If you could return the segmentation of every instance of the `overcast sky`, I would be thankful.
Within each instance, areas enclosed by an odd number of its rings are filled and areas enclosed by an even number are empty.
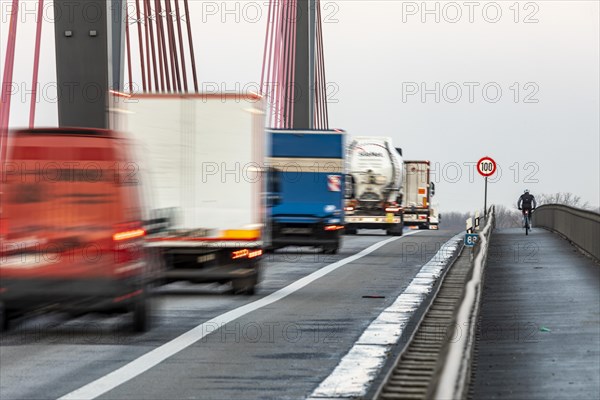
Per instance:
[[[489,186],[489,201],[512,206],[523,189],[528,188],[534,193],[574,192],[592,205],[600,205],[599,1],[571,1],[499,2],[427,2],[428,14],[420,1],[323,1],[326,72],[329,83],[329,104],[330,126],[344,129],[351,135],[391,135],[396,146],[404,149],[405,159],[429,159],[432,164],[437,190],[436,200],[442,212],[453,210],[467,211],[483,207],[483,179],[473,173],[474,163],[483,156],[492,156],[502,170]],[[229,13],[223,8],[223,2],[190,1],[200,80],[224,85],[229,90],[259,81],[267,16],[265,2],[227,2]],[[10,127],[27,125],[33,52],[35,16],[28,13],[19,25],[14,81],[22,87],[13,99]],[[57,124],[54,83],[55,79],[53,28],[49,19],[45,22],[40,77],[44,99],[38,104],[37,126],[53,126]],[[8,26],[8,0],[0,0],[1,74],[4,66]],[[24,8],[34,9],[37,2],[29,0]]]

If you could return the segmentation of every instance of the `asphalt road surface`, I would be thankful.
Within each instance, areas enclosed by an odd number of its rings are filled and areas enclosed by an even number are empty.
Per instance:
[[[350,257],[375,244],[390,239],[382,234],[362,234],[345,237],[342,249],[338,255],[318,254],[309,249],[284,249],[266,256],[261,283],[255,296],[236,296],[229,293],[226,287],[177,283],[159,288],[154,297],[153,330],[141,335],[127,333],[128,316],[108,317],[89,314],[72,320],[60,314],[33,316],[16,322],[9,332],[2,334],[0,341],[0,399],[57,399],[110,374],[122,367],[139,358],[195,328],[205,330],[201,339],[146,368],[145,372],[126,378],[109,390],[90,396],[107,399],[304,399],[327,377],[373,319],[397,298],[420,269],[454,233],[446,231],[419,231],[392,241],[366,255],[338,267],[260,308],[253,310],[251,303],[269,296],[317,271],[327,271],[331,264]],[[247,304],[251,310],[225,324],[209,321]]]

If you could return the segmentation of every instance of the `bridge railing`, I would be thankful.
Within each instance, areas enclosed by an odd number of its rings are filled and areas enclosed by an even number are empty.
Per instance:
[[[533,227],[543,227],[560,234],[566,238],[578,247],[596,259],[600,261],[600,214],[595,212],[557,204],[549,204],[538,207],[532,215]]]

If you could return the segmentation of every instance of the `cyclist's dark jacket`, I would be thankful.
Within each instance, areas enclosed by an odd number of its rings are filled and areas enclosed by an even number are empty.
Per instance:
[[[527,209],[531,209],[536,207],[536,202],[534,196],[528,193],[524,193],[526,194],[521,195],[518,201],[518,208]]]

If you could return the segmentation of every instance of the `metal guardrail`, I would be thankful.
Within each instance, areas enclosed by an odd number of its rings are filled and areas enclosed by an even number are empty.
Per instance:
[[[393,350],[390,358],[387,363],[388,368],[383,368],[382,380],[376,379],[372,392],[367,394],[364,398],[381,400],[396,399],[431,399],[431,390],[434,386],[439,368],[438,360],[442,358],[448,343],[447,334],[453,335],[454,326],[453,322],[454,312],[452,305],[458,302],[471,268],[470,255],[470,248],[460,245],[458,253],[452,255],[447,266],[443,270],[437,279],[429,297],[423,300],[419,306],[419,310],[413,314],[413,319],[407,322],[405,326],[414,326],[416,329],[406,329],[407,336],[402,338],[397,342],[400,348]]]
[[[480,239],[473,249],[473,266],[470,278],[465,287],[462,299],[454,315],[455,326],[461,327],[463,333],[456,340],[449,343],[443,358],[439,360],[438,378],[432,391],[434,400],[463,399],[467,397],[471,372],[471,364],[476,332],[476,327],[482,292],[483,277],[488,256],[489,243],[495,224],[495,210],[492,205],[485,221],[485,225],[479,235]]]
[[[557,204],[551,204],[538,207],[532,215],[534,227],[543,227],[560,234],[565,237],[575,245],[597,260],[600,260],[600,214],[590,211]]]
[[[470,382],[472,361],[474,349],[484,270],[487,261],[490,238],[495,225],[495,210],[492,205],[486,217],[480,217],[479,212],[466,221],[465,245],[440,277],[430,299],[422,302],[423,312],[417,317],[415,330],[411,330],[405,341],[399,341],[400,346],[388,360],[382,374],[376,378],[371,390],[366,397],[380,400],[393,399],[422,399],[451,400],[467,398]],[[476,233],[474,242],[466,239]]]

